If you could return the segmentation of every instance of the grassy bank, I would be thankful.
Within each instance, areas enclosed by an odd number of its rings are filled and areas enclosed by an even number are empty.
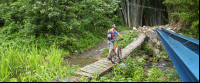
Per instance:
[[[70,67],[70,65],[69,64],[62,66],[63,59],[61,55],[64,52],[54,46],[52,46],[48,49],[43,48],[39,49],[38,48],[37,43],[26,47],[27,46],[20,46],[13,42],[14,43],[9,44],[8,46],[4,45],[1,48],[0,55],[0,65],[1,63],[0,70],[0,81],[3,82],[50,82],[59,77],[64,77],[66,78],[72,74],[76,69],[75,67]]]
[[[54,80],[59,77],[63,77],[67,78],[68,76],[73,75],[73,73],[76,69],[76,67],[72,67],[68,64],[66,65],[62,65],[63,61],[63,57],[68,56],[69,56],[69,51],[65,51],[57,46],[56,42],[49,43],[45,38],[39,37],[37,38],[33,35],[28,33],[27,29],[22,29],[21,31],[14,33],[11,34],[10,31],[9,27],[1,27],[0,30],[0,66],[0,82],[50,82]]]

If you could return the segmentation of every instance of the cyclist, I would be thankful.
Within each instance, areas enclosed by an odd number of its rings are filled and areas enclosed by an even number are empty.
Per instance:
[[[110,60],[110,55],[112,48],[113,50],[114,42],[114,38],[115,34],[118,34],[122,39],[123,40],[124,40],[122,36],[115,30],[116,28],[115,24],[114,23],[109,31],[108,29],[107,36],[107,43],[109,50],[109,52],[107,58],[108,59]]]

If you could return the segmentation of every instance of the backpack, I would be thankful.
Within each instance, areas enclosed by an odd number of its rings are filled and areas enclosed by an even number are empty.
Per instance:
[[[108,30],[108,34],[107,32],[108,36],[108,39],[109,41],[113,39],[113,35],[115,31],[116,30]]]

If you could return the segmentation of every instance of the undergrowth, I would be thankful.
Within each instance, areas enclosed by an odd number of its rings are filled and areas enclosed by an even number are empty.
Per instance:
[[[114,66],[113,67],[110,73],[104,76],[99,78],[95,77],[93,77],[91,81],[84,81],[87,82],[181,82],[181,80],[177,72],[174,71],[176,70],[170,70],[172,72],[169,72],[169,70],[162,72],[158,67],[157,69],[155,65],[156,63],[156,58],[154,58],[154,60],[153,67],[148,69],[148,71],[152,71],[151,72],[149,75],[147,71],[146,73],[143,68],[144,65],[142,64],[145,64],[145,61],[139,61],[138,58],[136,58],[127,57],[127,59],[122,60],[122,62],[127,65],[124,67],[117,64]]]

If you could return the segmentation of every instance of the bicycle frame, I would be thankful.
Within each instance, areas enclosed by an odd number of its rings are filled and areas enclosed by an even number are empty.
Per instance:
[[[113,42],[113,46],[114,45],[114,41],[117,41],[117,43],[113,48],[110,55],[111,55],[111,59],[110,59],[112,63],[114,63],[115,65],[116,57],[120,58],[119,59],[119,61],[121,57],[120,53],[121,54],[121,49],[118,43],[118,41],[122,41],[120,40],[115,40],[111,42]],[[115,49],[118,48],[118,50]],[[119,53],[117,53],[118,51]]]
[[[115,40],[113,41],[117,41],[117,43],[114,47],[113,49],[115,53],[114,56],[118,56],[116,55],[116,51],[115,48],[118,47],[119,47],[121,53],[121,49],[118,43],[118,41],[122,41],[120,40]],[[114,46],[114,43],[113,44]]]

